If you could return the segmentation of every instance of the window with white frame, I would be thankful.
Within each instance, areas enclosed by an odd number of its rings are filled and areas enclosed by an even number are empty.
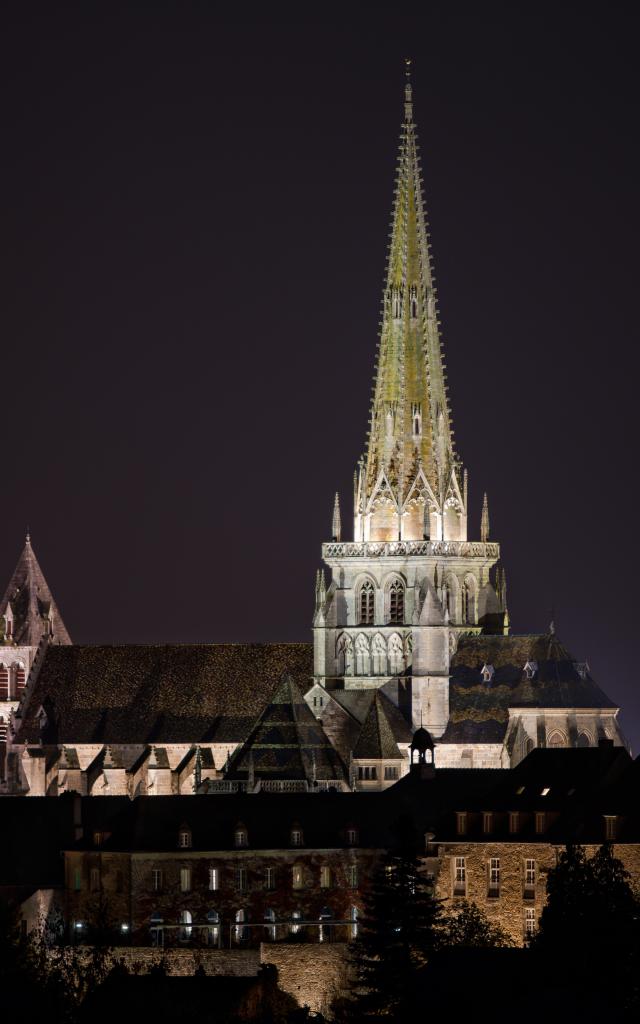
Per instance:
[[[178,838],[178,846],[181,848],[190,848],[192,845],[192,835],[189,829],[185,828],[180,830]]]
[[[524,908],[524,931],[525,939],[531,938],[534,934],[536,930],[536,923],[535,908],[531,907]]]
[[[347,883],[350,888],[358,888],[358,865],[352,864],[347,866]]]
[[[191,889],[191,883],[192,875],[190,867],[182,867],[180,870],[180,892],[189,892]]]
[[[535,859],[526,858],[525,863],[525,873],[524,886],[526,892],[532,892],[535,890],[536,880],[536,863]]]
[[[266,890],[274,890],[276,886],[275,885],[275,867],[271,866],[265,867],[264,882],[264,886]]]
[[[453,881],[454,887],[454,895],[466,895],[466,860],[464,856],[456,856],[454,859],[454,877]]]
[[[295,889],[302,889],[304,886],[304,875],[302,866],[298,865],[294,865],[292,869],[292,887]]]
[[[219,869],[216,867],[209,867],[208,874],[208,885],[209,891],[216,891],[219,887]]]
[[[354,827],[349,827],[346,832],[347,844],[352,846],[358,844],[358,830]]]
[[[237,867],[235,870],[235,879],[236,889],[239,891],[245,891],[247,888],[247,869],[243,867]]]
[[[320,869],[320,888],[330,888],[332,883],[331,869],[329,865],[322,865]]]
[[[243,826],[238,826],[235,831],[234,836],[234,843],[237,848],[248,847],[248,834],[246,828]]]
[[[298,827],[294,827],[291,831],[291,845],[294,846],[298,846],[298,847],[303,845],[303,835],[302,830]]]
[[[500,883],[500,858],[490,858],[489,863],[489,894],[494,896],[499,893]]]
[[[467,812],[456,812],[456,830],[458,835],[462,835],[466,834],[467,828]]]
[[[162,890],[163,886],[163,873],[161,869],[155,868],[157,869],[152,869],[151,875],[152,887],[153,891],[158,892]]]
[[[181,910],[179,917],[180,924],[179,935],[179,941],[186,942],[191,939],[192,931],[192,913],[188,910]]]

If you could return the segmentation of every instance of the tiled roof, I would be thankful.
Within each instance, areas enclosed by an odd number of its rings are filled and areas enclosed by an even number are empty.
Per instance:
[[[245,739],[259,714],[263,711],[284,670],[304,689],[308,688],[314,667],[311,644],[241,644],[173,645],[81,646],[49,647],[24,719],[24,737],[36,742],[70,744],[103,742],[115,744],[156,743],[240,742]],[[36,715],[40,706],[45,706],[48,724],[41,735]]]
[[[372,759],[391,759],[400,760],[403,756],[398,747],[393,730],[386,713],[386,706],[391,703],[380,694],[376,692],[353,753],[354,758],[359,759],[367,758]]]
[[[501,636],[484,635],[462,637],[451,663],[450,702],[450,721],[440,742],[463,743],[501,743],[504,737],[510,707],[535,708],[612,708],[616,707],[593,679],[586,665],[579,667],[555,634]],[[483,666],[492,666],[492,677],[486,682],[482,674]],[[525,667],[528,663],[531,667],[530,679]]]
[[[256,781],[261,778],[288,781],[307,781],[326,780],[347,781],[347,772],[322,727],[308,708],[301,691],[290,676],[284,676],[241,749],[232,758],[226,778],[247,780],[252,771]]]

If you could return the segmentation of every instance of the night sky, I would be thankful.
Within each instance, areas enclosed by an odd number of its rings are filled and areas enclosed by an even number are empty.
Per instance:
[[[637,531],[639,190],[640,21],[612,12],[591,18],[577,4],[560,15],[452,15],[442,5],[324,8],[308,19],[282,7],[268,18],[223,16],[215,3],[29,3],[3,4],[0,16],[1,175],[0,591],[15,565],[28,523],[34,547],[76,642],[310,640],[315,570],[330,530],[333,493],[339,488],[349,537],[353,468],[364,445],[402,104],[403,56],[414,58],[414,92],[458,450],[470,472],[471,536],[478,538],[482,492],[489,493],[492,538],[501,541],[513,632],[545,631],[554,606],[558,634],[623,709],[622,724],[636,751],[640,745],[637,651],[640,575]]]

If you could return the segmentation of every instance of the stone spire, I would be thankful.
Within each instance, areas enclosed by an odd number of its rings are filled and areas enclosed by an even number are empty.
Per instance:
[[[63,644],[71,644],[71,640],[33,550],[29,533],[27,533],[24,547],[0,605],[0,618],[5,616],[10,605],[13,619],[12,640],[19,646],[37,646],[44,633],[49,633],[52,643]]]
[[[459,465],[455,453],[437,316],[436,295],[422,191],[422,181],[413,108],[409,60],[406,64],[405,101],[392,215],[392,224],[382,307],[382,321],[365,464],[359,474],[355,518],[356,540],[423,539],[425,502],[432,516],[432,539],[466,539],[466,512]]]
[[[339,493],[336,491],[334,502],[332,522],[332,539],[335,541],[340,541],[341,537],[341,517],[339,497]]]
[[[480,536],[481,542],[486,543],[489,539],[490,526],[489,521],[488,499],[486,491],[483,497],[483,501],[481,517],[481,527]]]

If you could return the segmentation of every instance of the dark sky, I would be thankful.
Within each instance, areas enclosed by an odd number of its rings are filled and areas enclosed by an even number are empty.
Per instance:
[[[611,12],[590,18],[578,4],[554,15],[452,15],[445,6],[320,8],[306,19],[282,7],[269,18],[224,16],[214,3],[30,4],[3,4],[0,16],[1,173],[1,461],[0,578],[9,578],[29,523],[37,554],[77,642],[309,640],[315,570],[330,527],[333,492],[340,489],[347,520],[353,468],[364,444],[402,99],[402,57],[410,51],[415,63],[415,96],[458,449],[469,469],[473,535],[478,536],[482,491],[489,492],[492,536],[502,542],[514,632],[544,631],[554,605],[559,635],[624,710],[622,723],[637,750],[640,740],[637,652],[640,577],[637,505],[640,182],[638,20]]]

